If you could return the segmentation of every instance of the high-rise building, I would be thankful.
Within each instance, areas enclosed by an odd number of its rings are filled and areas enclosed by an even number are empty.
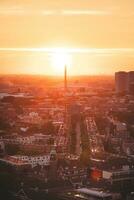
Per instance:
[[[134,94],[134,71],[130,71],[129,73],[128,71],[128,86],[129,92],[130,94]]]
[[[116,72],[115,75],[115,85],[116,93],[126,93],[128,90],[128,73],[124,71],[118,71],[120,72]]]

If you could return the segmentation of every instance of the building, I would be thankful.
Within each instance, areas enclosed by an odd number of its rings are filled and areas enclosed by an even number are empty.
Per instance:
[[[129,93],[133,95],[134,93],[134,71],[130,71],[129,73],[128,71],[128,85]]]
[[[29,156],[23,155],[25,156],[20,155],[16,155],[14,156],[10,156],[10,160],[11,159],[17,162],[23,162],[27,163],[32,167],[39,166],[37,165],[44,166],[49,166],[50,164],[50,155],[46,155],[34,156]]]
[[[17,157],[13,156],[6,156],[2,158],[0,158],[0,163],[1,169],[3,166],[4,170],[9,169],[7,170],[11,169],[11,170],[13,169],[21,171],[26,170],[31,168],[31,164],[26,161],[28,160],[21,159],[17,159]]]
[[[134,71],[124,72],[126,71],[118,71],[120,72],[116,72],[115,75],[115,85],[116,93],[118,94],[125,93],[129,92],[127,93],[134,95]]]
[[[116,72],[115,75],[115,85],[116,93],[118,94],[122,93],[126,93],[128,90],[128,73],[124,71],[118,71],[120,72]]]
[[[126,191],[131,190],[134,186],[134,162],[133,158],[125,156],[114,155],[110,154],[98,154],[98,157],[97,155],[93,158],[90,159],[90,166],[88,170],[87,169],[87,174],[89,178],[90,181],[96,183],[95,185],[99,183],[107,187],[107,189],[111,189],[115,191]]]

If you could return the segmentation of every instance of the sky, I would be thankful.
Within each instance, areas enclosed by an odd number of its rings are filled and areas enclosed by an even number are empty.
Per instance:
[[[58,55],[58,60],[63,53],[69,55],[69,59],[72,61],[68,70],[71,75],[110,74],[114,74],[115,71],[122,70],[134,70],[134,0],[37,0],[1,0],[0,3],[0,74],[10,74],[8,73],[16,74],[25,73],[34,74],[57,75],[62,74],[62,70],[55,66],[58,62],[54,61],[55,57],[54,54]]]

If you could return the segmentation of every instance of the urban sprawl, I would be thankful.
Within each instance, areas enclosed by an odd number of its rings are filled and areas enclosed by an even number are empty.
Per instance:
[[[115,79],[103,77],[97,80],[88,81],[86,76],[86,82],[78,80],[68,81],[65,89],[62,81],[50,83],[43,82],[40,76],[38,83],[34,80],[37,78],[9,76],[0,77],[0,175],[0,199],[6,200],[10,199],[15,200],[19,199],[30,200],[44,200],[48,199],[53,200],[67,200],[72,199],[76,200],[89,199],[95,200],[126,199],[134,199],[134,71],[128,72],[119,71],[115,73]]]

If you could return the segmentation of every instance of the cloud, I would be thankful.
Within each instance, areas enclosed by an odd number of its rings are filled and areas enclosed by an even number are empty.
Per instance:
[[[29,7],[21,6],[1,6],[0,9],[0,15],[34,15],[51,16],[56,16],[54,15],[63,16],[71,16],[91,15],[99,15],[97,16],[106,15],[112,15],[112,11],[110,10],[103,10],[95,9],[97,10],[89,9],[85,9],[81,10],[77,9],[52,9],[34,8],[33,9]]]
[[[74,15],[72,16],[77,15],[99,15],[97,16],[106,15],[112,15],[112,12],[111,11],[107,11],[103,10],[105,11],[101,10],[65,10],[61,11],[62,15]]]
[[[4,15],[6,16],[11,15],[11,16],[15,15],[19,16],[30,16],[34,15],[41,16],[112,16],[127,17],[131,18],[130,17],[134,16],[134,13],[132,9],[130,12],[125,10],[120,10],[120,8],[118,7],[107,8],[101,9],[97,8],[93,9],[82,8],[84,9],[74,9],[70,8],[66,9],[67,8],[57,9],[47,9],[36,7],[25,6],[19,5],[12,5],[8,6],[0,6],[0,15]]]
[[[101,54],[99,55],[103,54],[107,55],[116,54],[121,54],[134,55],[134,48],[0,48],[0,52],[25,52],[42,53],[56,53],[54,52],[58,53],[62,53],[79,54]]]
[[[51,15],[49,16],[51,16],[59,14],[54,10],[42,10],[44,11],[40,10],[42,11],[37,11],[36,14],[47,16]]]
[[[24,15],[25,13],[25,9],[24,8],[20,6],[16,6],[4,7],[1,6],[0,9],[0,15]]]

